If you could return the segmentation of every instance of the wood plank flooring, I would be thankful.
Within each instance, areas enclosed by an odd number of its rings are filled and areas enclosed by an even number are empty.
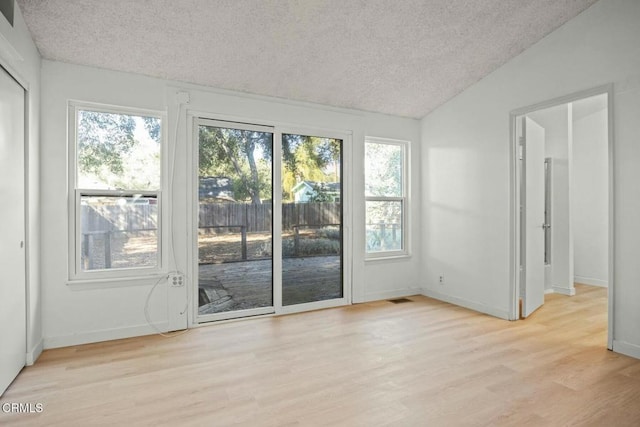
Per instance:
[[[413,303],[395,304],[385,301],[279,317],[254,319],[199,328],[174,338],[152,336],[45,351],[36,364],[25,369],[0,400],[0,404],[10,402],[43,403],[43,413],[12,415],[0,412],[0,424],[50,426],[128,425],[171,426],[322,426],[554,426],[575,425],[640,426],[640,361],[606,350],[606,289],[577,285],[577,296],[548,295],[544,306],[526,320],[511,323],[420,296],[412,297]]]

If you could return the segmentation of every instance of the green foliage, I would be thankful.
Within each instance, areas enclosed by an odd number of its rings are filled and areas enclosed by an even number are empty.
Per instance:
[[[160,188],[160,136],[161,120],[157,118],[94,111],[80,110],[78,114],[77,133],[77,163],[78,185],[82,188],[102,188],[138,190],[151,190]]]
[[[340,240],[341,238],[341,232],[340,228],[336,227],[326,227],[319,230],[318,233],[319,236],[327,239],[336,240]]]
[[[384,250],[402,250],[402,231],[400,227],[397,227],[395,235],[388,229],[384,229],[384,232],[381,228],[374,226],[369,226],[368,224],[366,231],[366,244],[368,252],[374,252]]]
[[[367,251],[390,250],[401,249],[402,229],[402,203],[398,201],[366,201],[366,229]]]
[[[259,204],[263,200],[272,198],[271,187],[272,133],[205,126],[199,126],[199,176],[225,176],[231,178],[235,199],[239,201],[248,201]],[[341,140],[290,134],[284,134],[282,141],[283,165],[283,197],[285,201],[293,200],[292,188],[301,180],[324,182],[339,182],[339,173],[337,166],[340,158]],[[332,201],[323,189],[319,189],[315,201]],[[336,167],[333,173],[326,171],[332,164]]]
[[[79,173],[99,175],[105,170],[113,174],[119,174],[123,172],[123,157],[130,152],[136,142],[133,135],[136,124],[132,116],[90,111],[80,111],[78,123],[78,163]]]
[[[340,248],[341,246],[340,241],[322,238],[316,239],[299,239],[298,256],[311,256],[332,255],[336,255],[340,254]],[[293,239],[282,240],[283,248],[283,256],[288,258],[296,256],[295,247],[295,243]]]
[[[340,178],[337,168],[341,153],[341,140],[300,135],[288,134],[283,134],[282,146],[283,158],[283,200],[288,201],[294,200],[292,189],[299,181],[337,182]],[[321,188],[316,188],[316,193],[312,201],[320,202],[332,200]],[[333,165],[335,169],[333,173],[327,172],[328,168]]]
[[[324,185],[316,184],[312,185],[314,193],[309,197],[309,202],[322,203],[328,202],[332,202],[334,198],[330,193]]]
[[[155,141],[159,143],[160,141],[161,126],[161,122],[158,118],[152,117],[143,117],[144,126],[148,133],[151,138]]]
[[[381,196],[398,197],[402,195],[402,177],[403,151],[401,146],[389,144],[371,143],[365,143],[365,156],[366,160],[365,171],[365,193],[369,196]]]
[[[272,146],[272,134],[263,132],[222,128],[207,126],[199,126],[199,176],[225,176],[231,178],[233,187],[234,199],[241,201],[250,201],[258,205],[262,200],[271,198],[271,168]]]

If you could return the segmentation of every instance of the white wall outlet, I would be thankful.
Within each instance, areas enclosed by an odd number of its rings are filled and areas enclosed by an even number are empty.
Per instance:
[[[442,273],[441,275],[440,273],[439,279],[439,283],[440,285],[444,285],[444,273]]]
[[[168,279],[170,286],[175,287],[180,287],[184,286],[184,275],[183,275],[179,273],[172,273],[168,275]]]

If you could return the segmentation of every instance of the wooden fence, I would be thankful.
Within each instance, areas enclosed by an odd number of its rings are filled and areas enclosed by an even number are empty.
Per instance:
[[[272,206],[267,204],[216,203],[218,204],[201,204],[199,210],[199,228],[210,228],[244,226],[247,232],[267,232],[271,231]],[[283,218],[283,230],[293,230],[296,226],[306,225],[310,226],[332,224],[339,224],[341,220],[339,203],[328,202],[326,203],[291,203],[283,204],[282,218]]]
[[[82,256],[85,269],[93,269],[97,258],[104,259],[103,268],[111,268],[112,235],[122,232],[157,231],[158,205],[131,204],[127,205],[81,206]],[[270,233],[272,228],[272,206],[268,204],[215,203],[211,204],[199,204],[199,228],[208,232],[221,233],[241,233],[241,259],[247,260],[247,233]],[[321,228],[325,226],[339,226],[341,222],[341,203],[327,202],[325,203],[290,203],[282,205],[283,230],[294,232],[294,240],[295,256],[299,253],[300,228]]]
[[[153,230],[157,229],[158,205],[138,205],[132,204],[121,206],[112,205],[98,206],[81,206],[81,229],[83,234],[112,231],[134,231]],[[215,203],[199,205],[199,228],[212,228],[245,227],[246,232],[267,232],[271,230],[272,208],[271,204]],[[341,223],[340,203],[327,202],[325,203],[287,203],[282,206],[283,230],[293,230],[298,226],[314,226]]]
[[[97,232],[132,231],[154,230],[157,229],[158,210],[158,205],[150,204],[146,205],[128,204],[123,206],[115,205],[91,206],[81,205],[81,229],[83,234],[89,234]]]

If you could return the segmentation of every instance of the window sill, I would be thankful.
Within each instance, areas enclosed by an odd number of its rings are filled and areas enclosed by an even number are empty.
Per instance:
[[[73,289],[95,289],[140,286],[145,286],[152,285],[167,277],[167,274],[162,274],[158,273],[153,275],[141,276],[115,277],[113,278],[84,278],[67,280],[66,285]]]
[[[390,253],[382,255],[384,254],[372,256],[365,256],[365,262],[387,261],[402,260],[409,259],[413,256],[409,253]]]

